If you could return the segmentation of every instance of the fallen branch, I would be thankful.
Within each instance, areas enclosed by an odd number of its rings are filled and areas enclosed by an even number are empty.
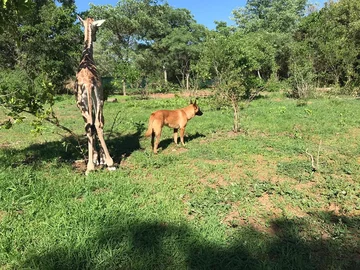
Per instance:
[[[312,171],[316,171],[317,169],[314,163],[314,160],[313,155],[311,155],[308,151],[308,149],[305,150],[307,151],[305,151],[307,155],[311,158]]]
[[[311,158],[312,171],[314,171],[314,172],[318,170],[319,166],[319,155],[322,141],[320,140],[317,154],[316,165],[315,164],[313,155],[311,155],[308,151],[308,149],[305,150],[307,151],[305,151],[307,155]]]

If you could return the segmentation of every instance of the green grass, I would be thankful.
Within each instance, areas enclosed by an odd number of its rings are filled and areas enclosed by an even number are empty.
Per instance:
[[[31,128],[25,123],[17,124],[10,130],[0,130],[0,269],[360,269],[360,117],[360,101],[349,98],[314,99],[301,104],[291,99],[268,96],[254,101],[241,112],[241,133],[232,134],[232,110],[224,108],[217,110],[209,98],[200,98],[199,103],[204,115],[193,119],[188,124],[185,148],[172,144],[172,130],[164,127],[158,156],[151,153],[150,139],[143,137],[150,113],[161,108],[177,108],[186,106],[188,101],[182,98],[139,100],[131,96],[105,105],[105,131],[108,145],[115,162],[119,164],[119,169],[111,172],[101,169],[85,177],[82,171],[74,165],[74,161],[84,159],[81,149],[86,150],[83,121],[72,97],[59,97],[56,104],[56,112],[62,124],[81,136],[80,144],[56,127],[45,125],[42,135],[31,134]],[[319,151],[317,170],[313,172],[309,152],[316,160]]]

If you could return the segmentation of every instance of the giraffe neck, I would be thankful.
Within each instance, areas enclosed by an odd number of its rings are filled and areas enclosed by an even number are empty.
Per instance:
[[[91,24],[87,23],[84,28],[84,48],[81,62],[85,61],[89,62],[90,60],[90,64],[95,65],[93,58],[93,50],[92,31]]]
[[[91,53],[92,51],[92,46],[93,48],[92,39],[92,32],[91,25],[88,23],[87,23],[84,28],[85,28],[84,30],[84,34],[85,48],[83,49],[91,49]]]
[[[84,28],[84,47],[80,63],[79,70],[86,68],[86,69],[90,70],[92,74],[96,77],[97,77],[97,72],[95,63],[93,57],[93,49],[92,34],[92,30],[90,24],[86,24]]]

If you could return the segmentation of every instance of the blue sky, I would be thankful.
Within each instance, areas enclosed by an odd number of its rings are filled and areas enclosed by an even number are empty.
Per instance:
[[[168,0],[167,2],[172,6],[176,8],[185,8],[191,11],[195,19],[198,23],[202,24],[211,29],[214,29],[215,26],[214,21],[224,21],[231,25],[233,23],[230,19],[232,10],[241,7],[245,6],[247,0]],[[89,9],[89,4],[92,3],[95,5],[107,5],[105,4],[115,5],[119,0],[76,0],[75,3],[77,7],[79,12],[84,11]],[[324,0],[313,0],[312,3],[317,3],[320,5],[326,1]]]

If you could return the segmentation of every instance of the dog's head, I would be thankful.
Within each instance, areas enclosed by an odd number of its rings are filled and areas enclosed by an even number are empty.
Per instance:
[[[199,116],[203,115],[203,113],[200,109],[200,108],[197,104],[196,99],[194,103],[191,101],[190,100],[190,104],[192,104],[194,109],[195,115]]]

